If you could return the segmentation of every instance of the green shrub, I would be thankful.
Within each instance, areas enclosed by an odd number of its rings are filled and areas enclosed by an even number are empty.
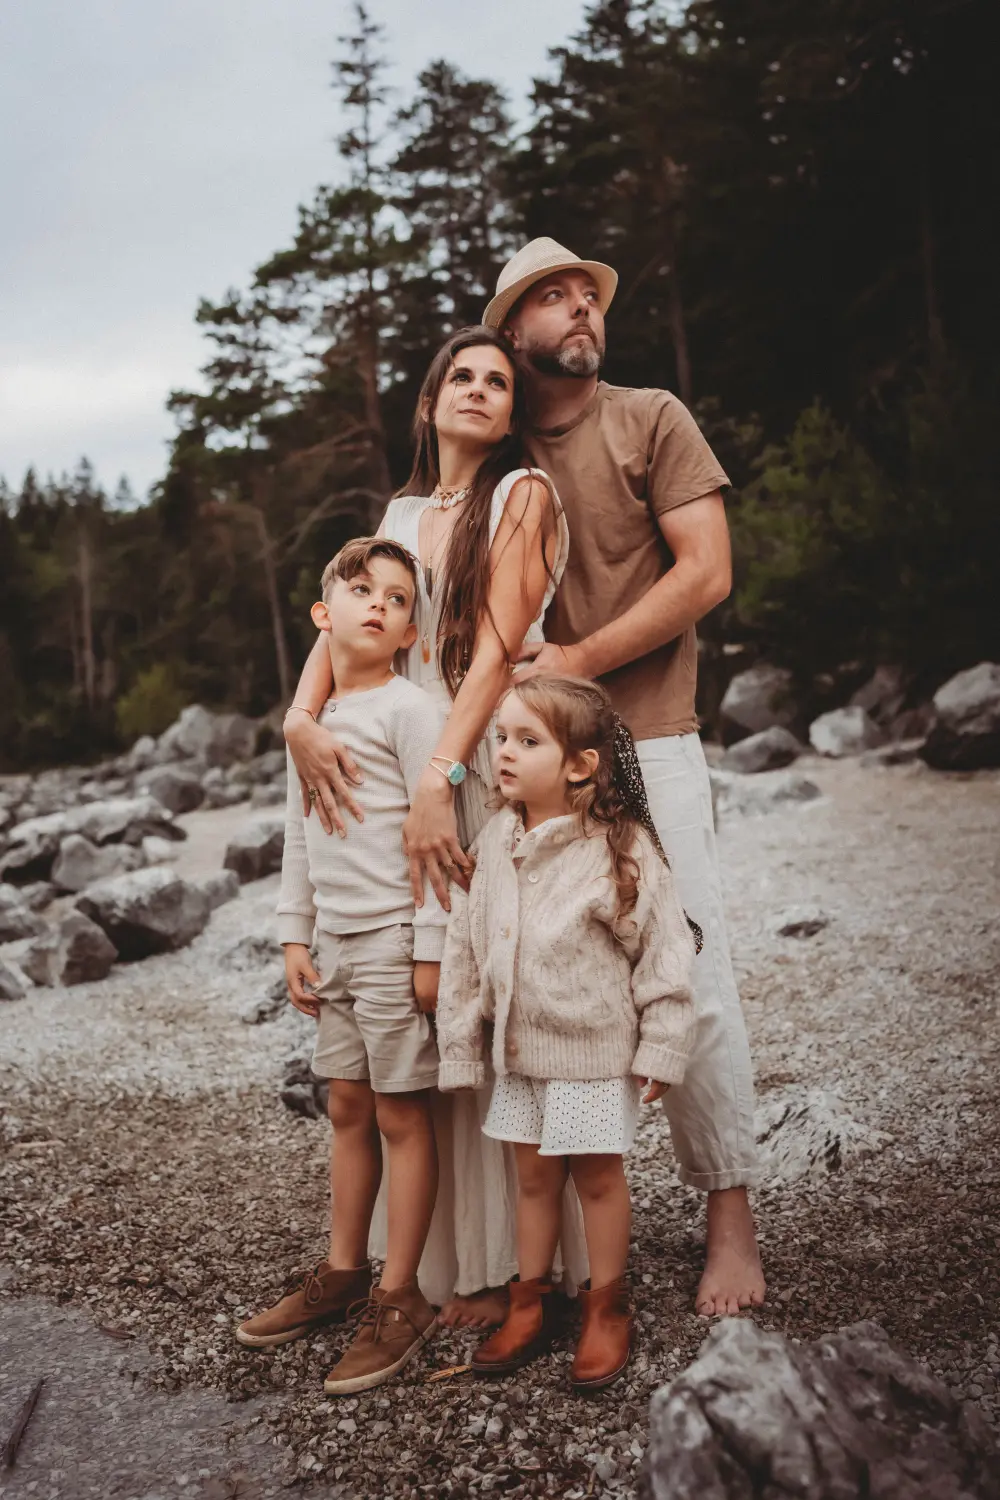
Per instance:
[[[121,737],[130,743],[143,735],[158,735],[173,723],[188,701],[171,668],[164,664],[158,663],[140,672],[131,688],[116,701],[116,719]]]
[[[804,409],[786,443],[767,447],[758,462],[759,475],[743,492],[732,510],[736,587],[733,608],[738,633],[756,641],[765,653],[806,674],[833,669],[848,660],[877,657],[880,645],[881,605],[892,560],[885,543],[886,520],[894,508],[893,486],[863,446],[819,403]]]

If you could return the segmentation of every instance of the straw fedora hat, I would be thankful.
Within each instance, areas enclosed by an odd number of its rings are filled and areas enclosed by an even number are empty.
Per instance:
[[[559,271],[582,270],[590,274],[597,285],[602,313],[606,313],[615,293],[618,280],[617,272],[605,264],[582,259],[549,237],[540,237],[531,241],[515,254],[502,269],[498,278],[496,294],[485,310],[482,323],[497,330],[502,327],[512,307],[525,291],[536,282]]]

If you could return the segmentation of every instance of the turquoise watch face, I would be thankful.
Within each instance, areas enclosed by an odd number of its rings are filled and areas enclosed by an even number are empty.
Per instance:
[[[454,762],[451,766],[447,774],[447,779],[451,785],[456,786],[463,782],[467,774],[465,765],[459,762]]]

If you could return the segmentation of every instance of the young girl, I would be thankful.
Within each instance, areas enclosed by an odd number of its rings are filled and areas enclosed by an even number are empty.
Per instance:
[[[600,685],[573,678],[542,675],[513,687],[502,700],[497,721],[496,775],[506,807],[487,824],[476,843],[477,865],[469,893],[455,892],[442,967],[438,1019],[441,1089],[481,1088],[485,1079],[484,1032],[492,1022],[491,1058],[496,1077],[484,1133],[515,1145],[518,1179],[517,1240],[519,1275],[511,1284],[509,1313],[503,1325],[472,1357],[480,1373],[507,1374],[547,1349],[553,1334],[552,1272],[564,1187],[571,1178],[582,1205],[591,1276],[579,1289],[584,1321],[569,1380],[577,1390],[599,1389],[617,1379],[629,1361],[632,1324],[624,1276],[630,1233],[630,1202],[623,1164],[637,1125],[641,1085],[649,1103],[682,1079],[693,1038],[694,1016],[689,984],[696,943],[675,894],[670,872],[642,822],[649,819],[633,745]]]

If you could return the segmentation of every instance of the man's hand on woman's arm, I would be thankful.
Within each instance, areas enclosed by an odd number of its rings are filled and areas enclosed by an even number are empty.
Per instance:
[[[339,740],[316,724],[315,718],[330,695],[333,685],[331,664],[325,637],[321,632],[305,664],[291,708],[286,714],[284,724],[285,740],[299,776],[305,817],[314,809],[326,833],[336,831],[344,838],[346,830],[341,809],[345,808],[358,821],[363,821],[363,813],[351,795],[351,788],[360,784],[363,779],[351,754]]]
[[[568,671],[594,679],[673,641],[728,596],[731,586],[731,558],[728,528],[721,493],[716,492],[667,511],[658,517],[659,528],[673,556],[675,564],[624,613],[575,645],[560,647],[546,643],[540,650],[525,647],[515,680],[523,680],[544,671]]]

